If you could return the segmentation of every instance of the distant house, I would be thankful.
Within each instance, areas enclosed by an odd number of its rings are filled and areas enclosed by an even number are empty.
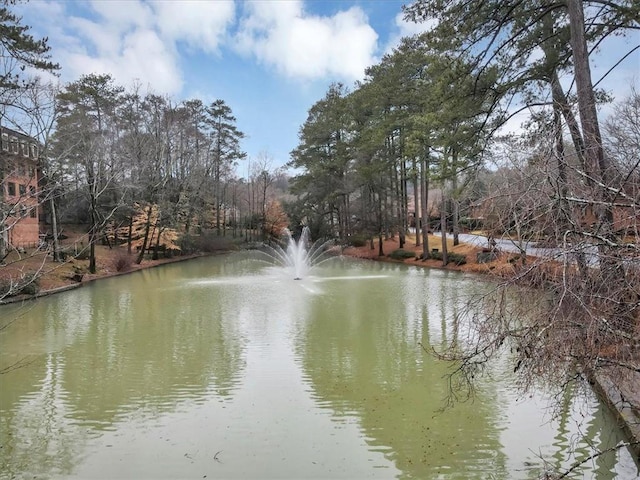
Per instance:
[[[39,175],[38,162],[39,148],[36,140],[28,136],[4,127],[0,127],[0,185],[2,189],[2,195],[0,199],[0,224],[1,234],[0,243],[3,248],[23,248],[36,246],[39,241],[39,216],[40,210],[38,198],[39,193],[38,186]]]
[[[439,226],[440,218],[440,205],[442,201],[442,189],[429,189],[427,200],[427,214],[430,220],[430,228],[435,228],[437,223]],[[408,217],[408,225],[413,228],[420,224],[419,219],[421,215],[421,207],[419,204],[416,208],[414,195],[411,193],[408,197],[407,213]],[[437,222],[433,220],[437,218]]]

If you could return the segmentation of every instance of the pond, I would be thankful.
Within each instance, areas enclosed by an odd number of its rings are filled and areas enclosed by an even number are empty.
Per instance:
[[[0,369],[8,370],[0,376],[0,478],[173,478],[400,478],[433,479],[536,478],[546,468],[565,468],[601,449],[611,448],[623,439],[610,413],[591,395],[564,395],[557,419],[548,410],[550,392],[536,391],[521,399],[506,366],[495,364],[490,375],[478,381],[475,399],[444,408],[451,365],[435,359],[424,346],[446,346],[454,333],[451,321],[469,295],[485,287],[476,276],[390,264],[336,259],[314,269],[309,276],[297,281],[283,269],[254,260],[249,253],[238,253],[182,262],[97,282],[80,289],[0,309]],[[585,462],[573,478],[636,478],[637,468],[624,448]]]

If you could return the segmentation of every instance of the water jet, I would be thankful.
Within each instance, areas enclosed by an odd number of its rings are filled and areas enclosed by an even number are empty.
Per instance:
[[[312,243],[310,239],[310,233],[309,229],[306,225],[302,230],[300,237],[296,240],[290,230],[286,228],[283,231],[282,245],[265,245],[263,252],[274,262],[281,266],[292,270],[294,280],[301,280],[308,275],[310,270],[316,266],[333,257],[328,250],[329,245],[333,243],[333,240],[318,240]]]

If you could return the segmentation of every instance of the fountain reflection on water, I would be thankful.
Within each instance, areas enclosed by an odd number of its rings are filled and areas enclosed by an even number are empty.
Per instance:
[[[284,241],[287,245],[265,245],[265,250],[262,251],[272,260],[284,267],[291,269],[295,280],[300,280],[308,275],[312,268],[321,264],[335,256],[329,249],[330,245],[334,244],[334,240],[317,240],[311,244],[309,227],[305,226],[302,230],[300,237],[296,240],[290,230],[285,228],[283,232]]]

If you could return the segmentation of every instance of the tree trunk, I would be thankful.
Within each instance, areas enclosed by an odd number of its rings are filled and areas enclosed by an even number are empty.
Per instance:
[[[383,208],[381,195],[379,195],[378,202],[378,216],[379,222],[378,242],[379,240],[378,249],[378,256],[384,256],[383,245]]]
[[[554,104],[554,114],[557,108],[564,117],[572,139],[582,169],[586,170],[584,155],[585,150],[584,143],[578,122],[567,99],[554,66],[553,70],[549,73],[552,97]],[[543,24],[545,41],[541,42],[541,47],[550,65],[553,65],[553,59],[555,58],[554,47],[554,40],[557,34],[554,28],[552,15],[545,15],[542,20]]]
[[[141,249],[135,263],[139,265],[143,262],[145,252],[148,246],[149,236],[151,224],[152,212],[153,207],[150,203],[147,210],[147,217],[145,227],[145,232]]]
[[[158,232],[155,243],[154,247],[154,251],[152,257],[153,260],[158,260],[159,256],[160,245],[161,235],[163,228],[158,228]]]
[[[445,193],[443,187],[442,194],[442,199],[440,208],[440,212],[441,230],[442,258],[443,266],[447,266],[448,262],[447,237],[447,233],[446,216],[447,215],[446,208],[446,200]]]
[[[222,237],[226,237],[227,216],[226,201],[225,202],[226,194],[226,185],[223,185],[222,189],[221,202],[221,203],[225,204],[225,208],[223,212],[222,219]]]
[[[414,218],[415,240],[415,246],[417,247],[421,246],[421,232],[420,228],[421,208],[420,201],[422,196],[419,189],[419,181],[417,169],[418,169],[417,163],[414,158],[413,165],[413,173],[412,178],[414,197]],[[420,182],[420,187],[422,186]]]
[[[573,53],[573,59],[579,110],[585,148],[585,157],[587,173],[593,175],[598,175],[599,179],[607,187],[611,186],[610,179],[611,175],[609,161],[604,154],[596,107],[595,95],[592,83],[589,61],[588,50],[585,34],[583,3],[581,0],[567,0],[570,28],[570,40]],[[606,236],[613,236],[613,213],[611,205],[608,204],[599,210],[598,217],[603,231]],[[606,188],[601,188],[602,200],[607,203],[613,201],[612,196]]]
[[[0,235],[0,263],[4,260],[8,253],[8,230],[5,225],[0,225],[1,230]],[[3,216],[4,218],[4,213]]]
[[[556,71],[554,71],[552,77],[551,86],[554,105],[558,105],[567,124],[574,147],[576,150],[581,167],[586,173],[585,152],[585,147],[584,143],[578,122],[569,104],[561,85]],[[587,181],[591,184],[591,179]]]
[[[459,245],[459,219],[458,184],[458,180],[457,175],[455,171],[456,167],[457,156],[457,152],[454,151],[453,156],[453,160],[454,170],[452,180],[452,187],[453,193],[451,197],[452,209],[452,222],[453,242],[454,246]]]
[[[59,242],[58,233],[57,212],[53,195],[49,200],[51,215],[53,242],[53,260],[60,263],[61,259]]]
[[[133,214],[131,214],[129,218],[128,232],[127,235],[127,253],[130,255],[132,252],[132,242],[133,222]]]
[[[423,240],[423,253],[422,258],[426,260],[430,257],[428,236],[429,226],[428,203],[429,180],[428,163],[428,152],[427,157],[422,159],[420,163],[421,165],[421,213],[420,217],[421,225],[421,232]]]
[[[405,241],[405,237],[407,230],[407,200],[406,189],[407,185],[406,172],[406,163],[404,159],[400,159],[400,172],[398,182],[398,209],[399,241],[399,247],[404,249]]]
[[[95,274],[97,270],[96,262],[95,249],[95,244],[97,237],[97,230],[98,224],[97,211],[96,198],[92,191],[90,201],[90,218],[89,245],[90,252],[89,255],[89,273]]]

